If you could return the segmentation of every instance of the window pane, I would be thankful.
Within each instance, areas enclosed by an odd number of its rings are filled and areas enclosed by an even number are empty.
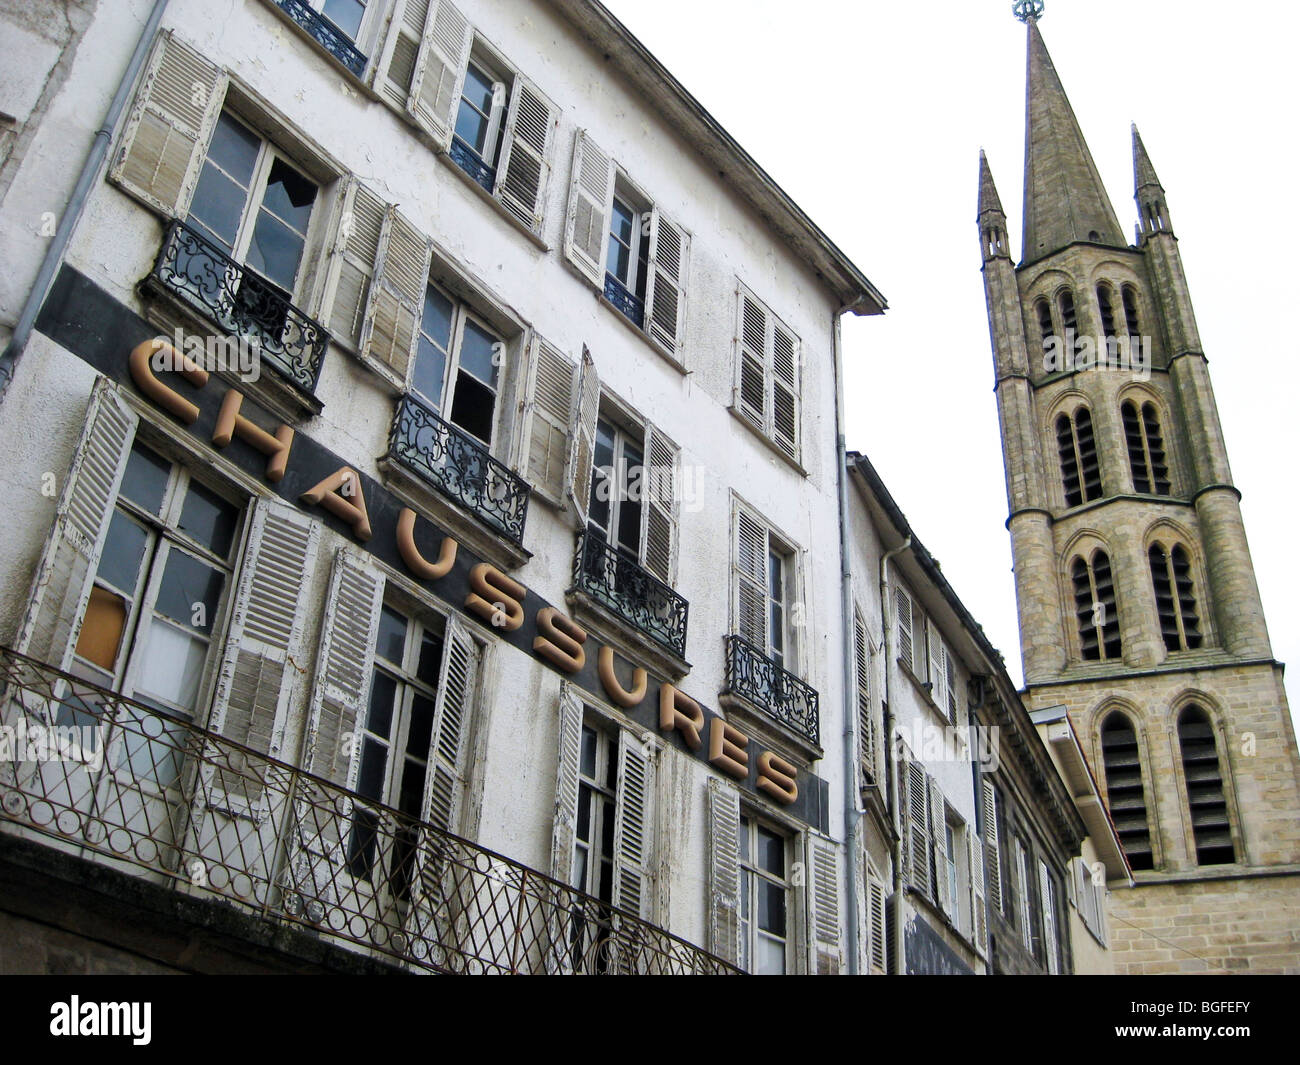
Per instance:
[[[363,741],[361,763],[358,777],[357,792],[363,796],[377,801],[382,798],[388,752],[388,748],[379,743],[370,736],[366,736]]]
[[[594,793],[588,785],[582,784],[579,789],[576,826],[575,830],[577,839],[583,842],[591,842],[591,818],[593,797]]]
[[[759,868],[779,876],[784,877],[785,857],[785,842],[783,838],[760,826],[757,831],[758,852],[757,857],[757,864]]]
[[[437,686],[442,658],[443,640],[441,636],[435,633],[426,632],[423,637],[420,649],[416,675],[419,680],[431,686]]]
[[[209,164],[204,166],[191,203],[189,217],[202,223],[202,228],[228,252],[232,250],[246,203],[247,191],[214,166]]]
[[[129,705],[122,705],[122,719],[125,736],[124,743],[125,761],[132,775],[138,779],[151,781],[160,788],[171,787],[179,778],[181,767],[181,751],[184,745],[186,732],[183,726]]]
[[[472,321],[466,321],[460,355],[460,368],[495,389],[497,385],[498,373],[495,356],[499,339]]]
[[[611,220],[611,233],[619,243],[630,246],[632,242],[635,222],[635,215],[629,206],[619,200],[614,200]]]
[[[221,558],[229,557],[239,516],[239,509],[201,485],[192,482],[185,500],[179,524],[181,530]]]
[[[484,443],[490,444],[492,436],[495,394],[470,374],[462,372],[457,375],[454,398],[449,420]]]
[[[595,779],[596,769],[597,733],[592,728],[584,726],[582,730],[580,770],[583,775],[591,779]]]
[[[614,275],[619,281],[626,285],[630,276],[629,270],[630,256],[628,248],[616,240],[610,240],[607,262],[607,272]]]
[[[758,940],[758,959],[755,972],[762,975],[780,975],[785,973],[785,943],[775,942],[759,935]]]
[[[749,862],[751,857],[751,852],[750,847],[752,827],[752,821],[747,818],[742,818],[740,823],[739,842],[739,851],[741,862]]]
[[[490,113],[493,99],[493,83],[491,78],[472,62],[467,69],[463,92],[463,96],[476,108],[485,113]]]
[[[119,495],[135,503],[149,513],[156,514],[160,512],[172,464],[152,452],[138,446],[133,448],[126,466]]]
[[[786,928],[785,890],[783,886],[761,878],[758,882],[758,925],[760,930],[784,937]]]
[[[413,377],[413,387],[436,408],[440,409],[442,405],[442,395],[446,369],[446,356],[444,351],[422,334],[419,338]]]
[[[75,651],[78,657],[112,673],[115,668],[129,612],[129,604],[126,599],[107,589],[97,585],[92,588]]]
[[[115,510],[112,516],[98,570],[99,577],[129,597],[134,595],[147,539],[147,532],[119,510]]]
[[[214,131],[207,158],[218,165],[235,180],[246,187],[251,179],[260,146],[260,139],[226,112],[222,112]]]
[[[197,704],[198,692],[208,644],[158,618],[153,618],[150,624],[145,643],[141,671],[137,687],[139,691],[183,709],[193,709]]]
[[[271,165],[262,209],[269,211],[295,231],[305,235],[317,191],[317,186],[278,157]]]
[[[212,632],[226,575],[213,567],[172,546],[169,552],[157,598],[156,609],[171,619],[205,634]]]
[[[397,808],[403,813],[414,818],[420,818],[426,775],[426,764],[408,760],[403,764]]]
[[[431,742],[435,706],[433,700],[426,697],[417,695],[413,700],[406,747],[407,752],[420,758],[425,758],[429,751]]]
[[[304,244],[304,238],[263,209],[259,213],[246,260],[247,265],[287,291],[292,292]]]
[[[360,26],[366,5],[358,0],[325,0],[323,11],[324,15],[346,34],[355,41]]]
[[[429,286],[426,290],[424,308],[421,324],[421,331],[428,337],[445,350],[449,346],[453,307],[452,302],[436,288]]]
[[[385,738],[390,738],[393,712],[397,691],[396,681],[385,673],[375,669],[366,723],[366,729]]]
[[[384,605],[381,612],[376,649],[378,655],[399,666],[403,663],[407,623],[405,618],[391,607]]]

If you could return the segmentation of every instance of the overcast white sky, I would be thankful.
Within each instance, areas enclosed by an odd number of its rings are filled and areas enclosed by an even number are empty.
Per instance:
[[[848,445],[869,455],[925,545],[1021,680],[1005,493],[975,216],[979,148],[986,149],[1009,221],[1013,255],[1019,260],[1024,136],[1025,27],[1012,16],[1012,0],[798,0],[604,0],[612,9],[879,287],[891,305],[884,317],[845,320]],[[1299,244],[1296,122],[1300,5],[1268,0],[1237,9],[1200,0],[1049,0],[1040,26],[1126,233],[1135,220],[1129,124],[1136,121],[1168,196],[1229,447],[1276,658],[1300,668],[1300,629],[1294,608],[1300,583],[1287,523],[1297,517],[1296,443],[1283,431],[1297,422],[1297,332],[1286,328],[1298,300],[1292,267]],[[1287,679],[1295,719],[1298,690],[1294,675]]]

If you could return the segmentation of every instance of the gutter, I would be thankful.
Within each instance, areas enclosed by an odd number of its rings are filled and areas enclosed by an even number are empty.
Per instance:
[[[897,761],[894,755],[892,702],[890,692],[891,665],[896,659],[895,649],[896,619],[890,610],[891,599],[888,583],[888,565],[891,560],[911,548],[912,538],[910,532],[898,547],[883,553],[879,566],[879,584],[885,653],[884,672],[884,705],[882,737],[886,750],[886,804],[894,830],[894,839],[891,845],[892,896],[894,911],[894,955],[896,966],[902,969],[904,961],[904,897],[902,864],[903,832],[898,794]]]
[[[114,131],[130,97],[139,72],[145,61],[169,0],[156,0],[109,106],[103,122],[97,131],[56,231],[47,248],[39,270],[22,308],[9,343],[0,357],[0,402],[4,398],[34,327],[35,321],[58,271],[63,263],[73,235],[81,219],[92,188],[99,180],[108,154]]]

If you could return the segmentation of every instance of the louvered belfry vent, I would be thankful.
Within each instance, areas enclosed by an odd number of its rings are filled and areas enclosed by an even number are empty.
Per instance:
[[[1130,865],[1135,870],[1153,869],[1154,862],[1137,735],[1129,719],[1122,712],[1114,711],[1106,718],[1101,731],[1102,754],[1107,786],[1107,800],[1113,822]]]
[[[1196,855],[1198,865],[1230,864],[1236,861],[1217,745],[1213,724],[1205,710],[1196,704],[1185,708],[1179,715],[1178,732]]]

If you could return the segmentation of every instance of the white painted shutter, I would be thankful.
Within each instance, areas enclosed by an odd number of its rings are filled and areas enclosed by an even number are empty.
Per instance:
[[[225,93],[225,73],[193,49],[175,38],[170,31],[164,31],[158,38],[125,127],[121,144],[108,176],[129,193],[170,217],[184,214],[195,186],[210,134],[220,112]]]
[[[947,717],[948,711],[946,694],[947,690],[946,658],[944,644],[937,625],[930,619],[927,623],[927,639],[929,663],[929,679],[931,683],[930,695],[942,716]]]
[[[807,918],[807,941],[810,946],[808,960],[808,973],[818,975],[837,975],[841,968],[838,874],[839,846],[829,838],[809,829],[805,841],[805,911]]]
[[[641,738],[624,728],[619,734],[615,833],[614,842],[614,878],[615,902],[619,907],[648,921],[654,918],[653,864],[655,849],[655,762],[644,755]]]
[[[772,371],[773,437],[780,448],[793,458],[799,456],[799,343],[796,337],[782,326],[773,322]]]
[[[567,484],[567,497],[581,526],[586,526],[592,482],[592,469],[594,458],[594,441],[599,413],[600,383],[591,354],[584,345],[578,380],[578,392],[568,465]]]
[[[868,876],[867,921],[867,939],[869,962],[871,968],[875,973],[887,974],[886,923],[886,889],[884,883],[871,871]]]
[[[901,587],[895,587],[895,593],[898,651],[898,657],[909,669],[914,671],[914,652],[912,633],[912,605],[910,597]]]
[[[406,387],[418,340],[432,251],[432,242],[407,221],[393,206],[389,206],[385,215],[373,280],[370,289],[360,343],[360,350],[363,356],[374,361],[376,367],[398,387]]]
[[[872,707],[870,687],[870,658],[866,624],[861,614],[855,609],[854,616],[854,662],[859,734],[860,762],[865,779],[873,784],[877,778],[877,759],[878,745],[875,716]]]
[[[464,748],[470,725],[476,688],[479,649],[462,622],[454,615],[447,619],[431,747],[429,753],[423,809],[428,823],[441,832],[458,833],[460,809],[465,789]]]
[[[1060,975],[1060,966],[1056,910],[1054,887],[1046,864],[1039,860],[1039,871],[1040,899],[1043,917],[1044,951],[1046,955],[1049,973],[1053,975]]]
[[[560,501],[564,491],[570,444],[569,433],[573,417],[576,383],[576,366],[572,360],[539,336],[534,335],[532,350],[532,380],[530,396],[527,476],[532,486],[553,500]]]
[[[737,322],[738,358],[736,391],[733,406],[765,432],[767,423],[766,340],[768,329],[768,316],[765,307],[748,293],[742,290],[738,294]]]
[[[372,84],[384,100],[398,111],[404,113],[410,96],[423,37],[429,14],[430,0],[395,0],[389,26],[389,32],[379,61],[372,65]]]
[[[567,211],[564,246],[566,257],[599,289],[603,291],[605,271],[605,251],[613,193],[613,162],[583,130],[576,134],[572,175]]]
[[[579,783],[583,705],[579,692],[567,682],[562,682],[558,710],[557,776],[551,863],[551,877],[565,884],[571,884]]]
[[[536,234],[541,234],[546,193],[551,169],[550,156],[556,123],[554,106],[536,86],[521,75],[517,75],[503,133],[502,156],[498,163],[494,196]]]
[[[956,662],[946,645],[943,649],[944,659],[945,696],[944,708],[950,722],[957,723],[959,710],[958,693],[959,689]]]
[[[923,683],[930,679],[928,650],[929,642],[927,638],[928,623],[925,615],[917,602],[913,600],[911,613],[912,631],[911,635],[913,647],[913,675]]]
[[[656,209],[652,214],[646,301],[646,332],[673,355],[681,346],[684,335],[685,293],[689,244],[689,236],[682,229],[666,218]]]
[[[355,346],[359,345],[369,303],[386,213],[386,205],[378,196],[354,178],[349,178],[341,200],[341,205],[330,250],[328,294],[324,302],[326,323],[334,339]]]
[[[931,846],[929,804],[929,793],[926,774],[922,765],[916,761],[908,760],[903,763],[906,808],[907,877],[912,886],[925,896],[932,897],[931,866]]]
[[[984,847],[987,876],[987,891],[992,908],[1001,914],[1003,910],[1002,899],[999,834],[997,818],[997,792],[992,780],[982,779],[981,784]]]
[[[733,964],[738,964],[740,925],[740,889],[739,844],[740,822],[739,791],[716,777],[708,781],[710,840],[709,887],[710,895],[709,949],[716,955]]]
[[[305,682],[298,674],[305,618],[304,588],[310,583],[320,537],[320,525],[295,508],[277,501],[260,500],[254,505],[249,536],[243,558],[208,727],[239,743],[276,758],[279,754],[294,685]],[[260,798],[260,788],[251,777],[243,783],[250,803]]]
[[[984,865],[984,849],[976,833],[974,824],[968,824],[966,830],[967,853],[969,877],[971,922],[969,930],[980,953],[986,954],[988,946],[988,933]]]
[[[1016,839],[1014,848],[1017,885],[1017,895],[1019,904],[1022,939],[1027,950],[1033,951],[1033,940],[1035,935],[1032,918],[1031,888],[1027,865],[1027,856],[1020,842]]]
[[[934,895],[935,900],[948,916],[955,919],[957,900],[950,897],[950,886],[947,873],[946,838],[946,809],[944,796],[937,781],[932,777],[927,777],[930,796],[929,806],[931,827],[931,838],[933,857],[933,874],[936,880]]]
[[[736,511],[735,536],[733,547],[733,578],[736,590],[736,623],[735,632],[766,655],[768,646],[767,639],[768,600],[767,591],[768,543],[766,527],[741,508]]]
[[[34,578],[27,610],[17,636],[16,649],[38,660],[66,671],[71,664],[119,489],[139,419],[109,380],[100,377],[93,388],[81,436],[55,512],[54,524]]]
[[[354,790],[359,755],[358,726],[369,699],[376,641],[385,585],[384,576],[365,553],[346,545],[335,554],[313,682],[308,734],[308,752],[305,764],[309,772]]]
[[[470,26],[462,14],[448,0],[437,0],[430,4],[405,110],[419,127],[430,133],[437,145],[445,150],[450,144],[456,108],[468,61],[471,37]]]
[[[646,569],[665,583],[672,585],[676,571],[678,530],[678,512],[677,489],[679,449],[663,432],[647,423],[644,450],[648,463],[645,497],[647,505],[642,508],[644,528],[644,562]]]

